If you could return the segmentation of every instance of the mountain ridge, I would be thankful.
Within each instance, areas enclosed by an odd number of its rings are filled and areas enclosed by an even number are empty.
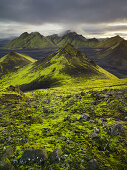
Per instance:
[[[26,65],[32,63],[36,61],[36,60],[26,55],[18,53],[13,51],[14,52],[11,52],[6,55],[0,59],[0,74],[1,76],[11,72],[13,72]]]
[[[16,73],[9,77],[8,82],[13,83],[12,85],[17,85],[16,82],[18,82],[21,87],[21,90],[30,90],[43,88],[47,88],[64,84],[68,84],[85,81],[89,79],[116,79],[116,77],[105,70],[98,66],[92,61],[89,59],[73,46],[69,44],[66,44],[66,45],[62,47],[54,53],[45,58],[46,59],[36,61],[36,62],[29,64],[22,68],[17,71]],[[6,82],[5,79],[4,82]]]
[[[44,36],[42,35],[38,32],[34,32],[30,33],[24,32],[17,38],[11,41],[11,42],[4,46],[4,48],[11,49],[22,49],[26,48],[30,49],[53,48],[58,48],[66,44],[66,43],[70,43],[76,47],[76,48],[89,47],[94,47],[97,43],[98,42],[94,40],[96,39],[87,39],[81,35],[80,35],[75,32],[66,32],[66,34],[60,35],[62,36],[55,34],[47,36]]]

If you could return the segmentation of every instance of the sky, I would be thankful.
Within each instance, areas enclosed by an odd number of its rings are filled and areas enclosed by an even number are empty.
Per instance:
[[[0,0],[0,39],[5,38],[18,36],[24,32],[39,32],[45,36],[53,34],[59,34],[67,30],[75,31],[80,34],[87,38],[100,38],[111,37],[117,35],[119,35],[127,40],[127,0]]]

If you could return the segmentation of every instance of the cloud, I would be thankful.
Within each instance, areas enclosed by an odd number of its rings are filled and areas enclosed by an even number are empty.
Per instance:
[[[67,29],[71,29],[85,35],[96,36],[102,36],[102,34],[112,33],[114,31],[122,33],[125,35],[125,30],[127,33],[126,25],[116,25],[122,22],[122,24],[127,23],[127,0],[1,0],[0,5],[0,23],[1,28],[0,32],[0,36],[6,37],[9,35],[18,35],[25,31],[31,32],[34,31],[38,31],[44,35],[48,34],[57,33],[61,32]],[[117,23],[113,26],[111,23]]]
[[[127,1],[125,0],[1,0],[0,5],[1,3],[0,18],[2,20],[15,21],[20,22],[24,22],[32,24],[39,24],[55,22],[60,23],[73,23],[73,24],[85,22],[86,23],[110,22],[116,20],[126,20],[127,18]]]

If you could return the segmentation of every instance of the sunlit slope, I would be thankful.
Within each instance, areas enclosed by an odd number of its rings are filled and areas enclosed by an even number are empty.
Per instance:
[[[20,68],[28,64],[35,62],[36,60],[26,55],[15,52],[11,52],[9,53],[0,59],[0,75],[8,74],[9,73],[15,71]]]
[[[112,79],[116,80],[118,78],[108,72],[97,65],[92,61],[85,56],[79,51],[69,44],[67,44],[61,48],[53,54],[47,57],[47,58],[28,65],[20,69],[15,73],[4,77],[3,80],[4,80],[1,84],[6,86],[11,84],[14,85],[20,85],[22,90],[31,90],[41,88],[47,88],[52,87],[58,85],[78,83],[81,83],[88,80],[93,79]]]

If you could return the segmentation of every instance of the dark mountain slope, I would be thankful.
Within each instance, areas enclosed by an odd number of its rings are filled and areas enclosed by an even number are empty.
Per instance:
[[[21,54],[20,54],[16,52],[10,52],[10,53],[0,59],[0,75],[2,75],[15,71],[20,68],[28,64],[35,62],[36,60],[28,56]]]
[[[109,63],[113,63],[111,64],[116,65],[120,66],[118,65],[123,65],[127,64],[127,42],[124,40],[123,40],[114,48],[110,48],[106,50],[108,51],[105,51],[102,55],[102,56],[104,59],[105,60]]]

